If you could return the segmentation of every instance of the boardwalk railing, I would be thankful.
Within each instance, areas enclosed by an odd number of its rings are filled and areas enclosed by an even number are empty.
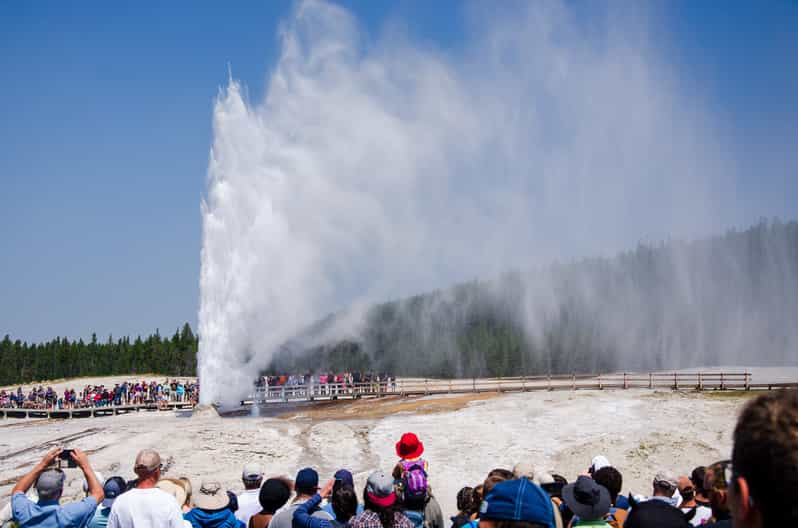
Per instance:
[[[341,383],[275,386],[258,388],[240,404],[245,405],[298,401],[311,401],[341,399],[376,398],[387,396],[425,396],[423,395],[570,390],[637,389],[701,390],[731,390],[776,389],[798,387],[798,383],[754,383],[751,374],[746,372],[718,372],[668,373],[651,373],[578,374],[562,375],[506,377],[501,378],[441,379],[406,378],[388,381],[351,384]],[[151,404],[111,406],[77,409],[16,409],[0,408],[0,417],[29,417],[64,418],[112,415],[142,411],[172,410],[194,407],[192,402],[177,403],[170,402],[166,405]]]
[[[444,379],[404,378],[391,382],[379,382],[352,384],[327,384],[262,387],[241,404],[288,402],[370,397],[380,397],[390,395],[408,396],[494,392],[519,392],[543,390],[577,390],[630,389],[637,388],[683,390],[742,390],[784,388],[798,386],[798,383],[774,383],[753,385],[752,374],[746,372],[709,372],[687,373],[642,373],[578,374],[492,378]]]

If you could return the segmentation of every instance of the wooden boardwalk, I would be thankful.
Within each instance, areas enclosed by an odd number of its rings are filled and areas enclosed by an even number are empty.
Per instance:
[[[0,418],[51,418],[55,419],[86,418],[124,414],[145,411],[173,411],[179,409],[192,409],[195,404],[191,402],[169,402],[158,405],[154,403],[114,405],[106,406],[68,409],[48,408],[37,409],[13,408],[0,408]]]
[[[642,389],[693,390],[697,391],[712,390],[770,390],[783,388],[798,387],[798,383],[755,383],[750,373],[715,372],[673,373],[623,373],[595,375],[566,375],[460,379],[445,380],[439,379],[399,379],[394,383],[365,383],[348,386],[343,384],[311,385],[302,385],[262,388],[240,403],[244,405],[263,404],[297,401],[321,401],[337,399],[377,398],[387,396],[397,396],[401,397],[495,392],[520,392],[566,390]]]
[[[635,389],[699,391],[741,391],[798,388],[798,382],[786,383],[757,383],[750,373],[721,372],[669,373],[658,372],[654,373],[623,373],[592,375],[565,375],[459,379],[446,380],[438,379],[405,378],[390,382],[354,384],[297,385],[274,387],[262,387],[240,402],[242,406],[368,398],[379,398],[388,396],[411,397],[437,395],[497,392],[502,393],[539,391]],[[190,402],[170,402],[159,406],[152,403],[72,409],[20,409],[0,408],[0,418],[46,418],[61,419],[109,416],[145,411],[149,412],[170,411],[193,408],[194,404]]]

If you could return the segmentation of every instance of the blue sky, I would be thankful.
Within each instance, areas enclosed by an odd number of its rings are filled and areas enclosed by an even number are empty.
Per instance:
[[[277,55],[277,28],[292,10],[292,2],[0,2],[0,227],[0,335],[37,340],[60,335],[78,337],[149,333],[157,328],[168,335],[186,320],[196,326],[201,228],[199,205],[205,186],[213,101],[229,70],[248,87],[251,99],[258,100]],[[798,31],[798,3],[722,3],[675,1],[656,4],[652,35],[676,71],[682,90],[695,93],[731,126],[725,131],[740,148],[738,163],[744,175],[737,188],[743,197],[742,223],[762,216],[798,219],[798,176],[792,161],[798,142]],[[467,4],[444,1],[343,1],[374,37],[387,25],[401,25],[415,42],[456,55],[468,39]],[[574,3],[588,22],[595,8],[591,2]]]

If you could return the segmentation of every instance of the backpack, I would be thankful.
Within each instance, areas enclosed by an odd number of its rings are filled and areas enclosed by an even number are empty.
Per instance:
[[[620,528],[623,526],[628,514],[627,510],[613,507],[604,519],[608,524],[614,528]]]
[[[402,486],[403,497],[406,502],[417,504],[424,504],[427,496],[428,487],[427,484],[427,474],[423,467],[423,462],[418,461],[406,468],[403,463]]]

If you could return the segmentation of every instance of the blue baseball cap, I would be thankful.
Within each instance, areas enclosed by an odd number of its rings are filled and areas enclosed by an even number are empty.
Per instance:
[[[102,503],[102,507],[111,507],[115,499],[126,490],[126,483],[124,479],[114,476],[116,477],[110,477],[104,484],[103,489],[105,497]]]
[[[303,468],[298,473],[295,482],[295,489],[302,491],[309,491],[317,489],[319,481],[318,473],[313,468]]]
[[[351,472],[345,469],[339,469],[334,475],[334,479],[350,486],[354,487],[353,476]]]
[[[495,485],[482,502],[480,508],[480,518],[500,520],[521,521],[539,524],[550,528],[554,528],[554,515],[551,500],[546,492],[526,478],[501,482]]]

